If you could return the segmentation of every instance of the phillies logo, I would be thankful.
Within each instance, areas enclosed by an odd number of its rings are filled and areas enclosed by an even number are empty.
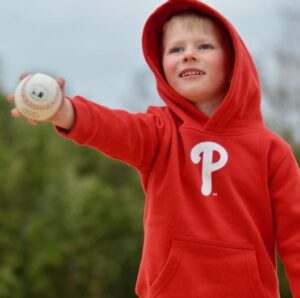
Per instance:
[[[228,160],[228,155],[226,150],[220,145],[216,143],[212,142],[202,142],[193,147],[191,151],[191,159],[194,164],[199,164],[202,158],[202,179],[201,192],[204,196],[208,196],[212,194],[212,173],[224,167]],[[218,153],[219,157],[218,161],[213,161],[214,152]]]

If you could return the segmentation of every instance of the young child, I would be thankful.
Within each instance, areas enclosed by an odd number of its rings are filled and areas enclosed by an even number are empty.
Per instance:
[[[240,37],[231,24],[220,14],[201,2],[194,0],[170,0],[161,5],[149,18],[143,31],[143,48],[145,57],[156,78],[158,91],[167,106],[161,107],[150,107],[146,113],[131,114],[125,111],[109,109],[80,97],[71,100],[66,97],[60,111],[50,120],[61,135],[83,145],[92,147],[113,158],[118,159],[137,169],[140,174],[146,197],[144,220],[144,248],[136,288],[138,297],[185,298],[254,298],[279,298],[279,289],[276,271],[276,251],[281,256],[294,297],[300,297],[300,179],[299,168],[290,148],[284,141],[265,127],[260,110],[260,83],[253,61]],[[18,118],[21,114],[14,108],[11,115]],[[9,95],[9,100],[14,102],[14,95]],[[57,79],[63,88],[64,80]]]

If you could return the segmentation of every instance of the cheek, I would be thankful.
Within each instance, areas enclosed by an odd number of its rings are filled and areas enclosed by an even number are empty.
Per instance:
[[[169,59],[163,59],[163,68],[165,77],[169,84],[172,84],[173,79],[174,81],[176,70],[176,63],[173,59]]]
[[[229,71],[228,62],[226,59],[227,58],[224,54],[220,54],[213,57],[212,56],[211,62],[211,66],[215,76],[216,76],[220,79],[226,79],[228,75]]]

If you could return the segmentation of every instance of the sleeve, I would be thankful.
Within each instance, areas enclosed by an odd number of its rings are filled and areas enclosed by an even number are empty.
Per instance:
[[[111,158],[119,160],[141,171],[147,171],[150,167],[156,155],[159,141],[159,133],[162,129],[161,121],[156,114],[150,112],[133,114],[123,110],[113,110],[81,97],[75,97],[72,101],[75,111],[76,116],[73,128],[69,131],[65,131],[57,127],[58,133],[62,136],[73,141],[78,144],[94,148]]]
[[[279,254],[283,263],[290,286],[294,298],[300,298],[300,174],[299,167],[291,150],[282,159],[280,163],[275,168],[270,181],[270,190],[273,204],[275,219],[277,245]]]

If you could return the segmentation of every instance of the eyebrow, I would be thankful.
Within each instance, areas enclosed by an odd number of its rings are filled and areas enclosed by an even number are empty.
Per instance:
[[[183,40],[177,39],[177,40],[175,39],[168,42],[168,45],[174,46],[183,44],[186,42]],[[211,43],[214,41],[209,38],[202,38],[201,39],[197,39],[196,38],[195,43],[199,44],[198,43],[202,44],[200,43]],[[166,44],[164,41],[163,44],[162,42],[164,48]]]

